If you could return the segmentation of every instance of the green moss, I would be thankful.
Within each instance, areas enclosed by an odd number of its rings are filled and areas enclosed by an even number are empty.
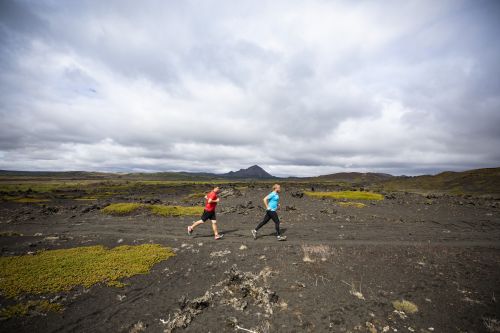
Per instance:
[[[164,216],[195,216],[201,214],[203,211],[203,207],[181,206],[154,205],[151,205],[136,203],[115,203],[117,204],[112,204],[100,210],[104,213],[112,215],[124,215],[129,214],[141,208],[145,208],[150,210],[154,214]]]
[[[176,206],[154,205],[149,205],[148,207],[152,213],[163,216],[195,216],[203,213],[203,207],[192,207]]]
[[[133,212],[144,206],[143,204],[137,203],[116,203],[107,206],[100,210],[104,213],[111,215],[125,215]]]
[[[338,205],[344,207],[350,207],[361,208],[366,207],[366,204],[355,202],[338,202]]]
[[[328,198],[339,199],[362,200],[382,200],[384,199],[383,195],[376,193],[370,192],[352,191],[330,192],[311,192],[307,191],[303,194],[315,198]]]
[[[58,303],[51,303],[46,300],[32,300],[24,303],[20,303],[0,309],[0,318],[7,319],[15,317],[25,316],[32,312],[40,314],[45,314],[49,312],[55,312],[60,313],[63,309],[62,305]]]
[[[34,255],[27,255],[7,257],[0,257],[0,290],[8,297],[13,297],[22,294],[29,293],[33,294],[50,293],[69,290],[74,287],[80,285],[88,287],[100,282],[105,282],[112,285],[117,283],[119,279],[135,275],[148,273],[153,265],[174,255],[171,249],[155,244],[146,244],[137,246],[121,246],[111,249],[107,249],[102,246],[81,247],[57,250],[43,251]]]
[[[392,302],[393,306],[396,310],[406,312],[404,313],[410,314],[418,312],[418,306],[413,303],[409,301],[405,300],[400,300],[402,301],[397,300]]]
[[[29,198],[20,198],[18,199],[11,200],[14,202],[23,203],[35,203],[46,202],[51,201],[47,199]]]
[[[99,199],[96,197],[82,197],[80,198],[76,198],[73,200],[80,201],[94,201]]]

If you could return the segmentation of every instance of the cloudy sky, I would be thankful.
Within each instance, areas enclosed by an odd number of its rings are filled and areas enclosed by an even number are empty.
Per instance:
[[[370,171],[409,175],[500,166],[500,1],[461,0],[369,1],[254,1],[124,1],[0,0],[0,169],[35,170],[163,171],[172,170],[225,172],[258,164],[274,175],[316,175],[344,171]]]

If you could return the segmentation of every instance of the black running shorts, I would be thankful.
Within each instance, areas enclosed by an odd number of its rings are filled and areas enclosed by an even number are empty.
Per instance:
[[[209,219],[212,220],[216,220],[216,214],[214,209],[214,211],[210,211],[204,210],[204,211],[201,217],[201,220],[204,222]]]

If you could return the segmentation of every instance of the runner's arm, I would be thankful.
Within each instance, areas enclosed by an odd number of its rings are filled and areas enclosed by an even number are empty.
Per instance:
[[[267,196],[265,197],[264,197],[263,201],[265,205],[267,211],[269,209],[268,204],[268,200]]]

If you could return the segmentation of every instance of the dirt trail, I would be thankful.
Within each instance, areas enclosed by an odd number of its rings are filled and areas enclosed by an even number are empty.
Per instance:
[[[64,313],[24,317],[1,321],[0,329],[5,332],[165,332],[231,332],[248,330],[264,332],[488,332],[488,324],[500,319],[500,250],[500,206],[492,199],[443,197],[430,199],[413,194],[395,194],[392,199],[369,203],[363,208],[341,207],[332,201],[293,197],[298,188],[286,189],[282,196],[282,228],[289,241],[276,242],[272,221],[264,227],[257,240],[251,238],[250,231],[264,215],[259,203],[268,189],[250,188],[223,199],[219,205],[218,221],[225,238],[214,242],[209,225],[203,225],[189,238],[185,228],[194,218],[163,218],[143,212],[123,217],[106,216],[93,207],[109,201],[135,201],[147,192],[91,203],[57,199],[46,206],[0,202],[0,231],[24,234],[0,237],[2,255],[24,254],[30,251],[100,244],[111,247],[123,244],[157,243],[174,248],[177,256],[155,266],[150,274],[131,277],[123,289],[98,285],[88,289],[80,288],[58,295],[65,308]],[[193,189],[176,189],[176,193],[154,194],[160,203],[199,204],[196,200],[185,203],[181,200]],[[417,314],[395,312],[392,301],[408,299],[418,306]],[[1,305],[14,302],[0,297]]]

